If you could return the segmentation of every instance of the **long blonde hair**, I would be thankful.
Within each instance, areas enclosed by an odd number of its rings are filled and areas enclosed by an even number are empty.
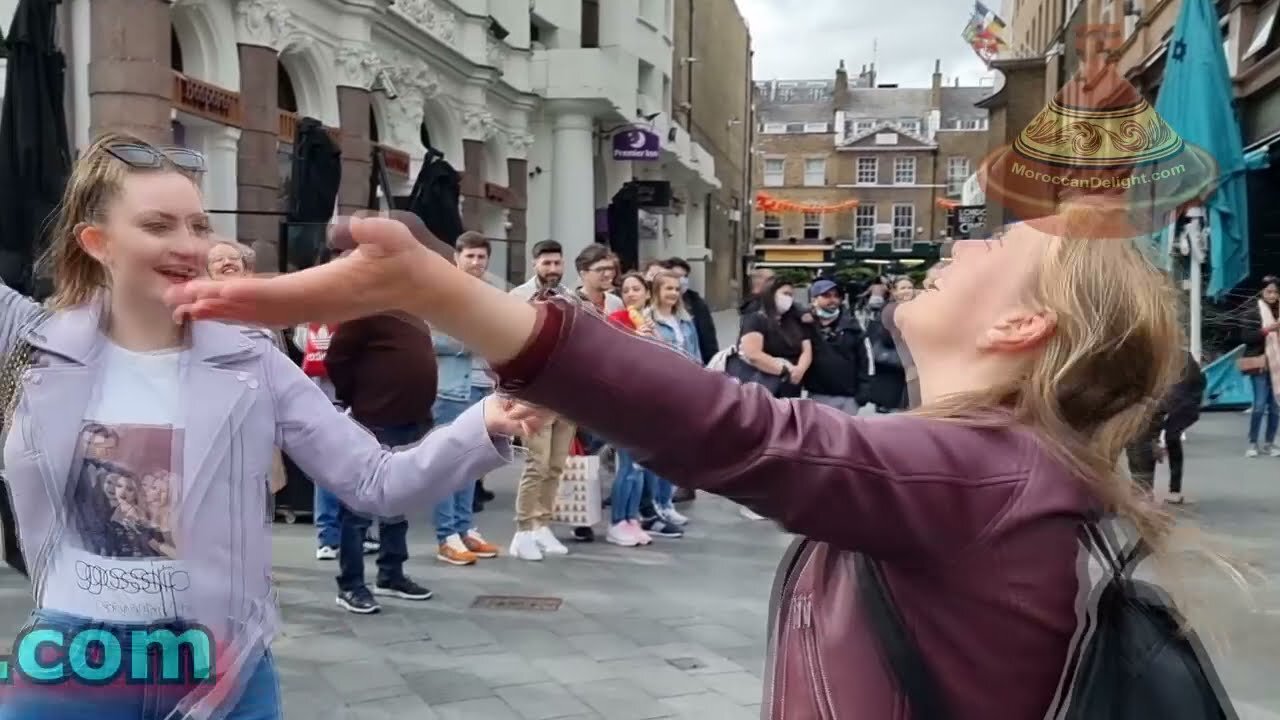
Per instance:
[[[110,153],[107,148],[119,145],[139,145],[150,148],[149,143],[131,135],[111,132],[102,135],[79,156],[64,190],[53,227],[49,249],[41,261],[42,270],[52,276],[54,289],[49,305],[55,309],[64,309],[84,304],[109,283],[106,269],[81,246],[76,233],[81,223],[102,222],[108,204],[120,191],[126,178],[133,173],[158,172],[178,172],[195,182],[195,176],[166,160],[156,168],[140,168],[132,167]]]
[[[1011,423],[1034,430],[1047,450],[1074,471],[1091,490],[1105,513],[1113,513],[1130,522],[1156,557],[1169,548],[1175,525],[1171,517],[1117,467],[1123,450],[1148,427],[1158,404],[1180,374],[1185,347],[1177,316],[1178,296],[1174,287],[1130,239],[1114,239],[1120,212],[1101,202],[1084,199],[1064,207],[1058,219],[1062,227],[1046,252],[1031,289],[1031,302],[1056,315],[1056,329],[1027,370],[987,389],[946,396],[912,412],[920,415],[983,424]],[[1002,408],[1009,413],[991,413],[990,408]]]

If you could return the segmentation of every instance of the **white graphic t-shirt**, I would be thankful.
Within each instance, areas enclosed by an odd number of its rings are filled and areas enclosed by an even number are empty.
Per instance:
[[[177,558],[174,527],[182,483],[182,411],[180,405],[180,352],[133,353],[108,342],[104,352],[101,379],[86,412],[68,487],[68,527],[48,569],[42,600],[43,607],[104,621],[145,622],[180,618],[188,607],[189,575]]]

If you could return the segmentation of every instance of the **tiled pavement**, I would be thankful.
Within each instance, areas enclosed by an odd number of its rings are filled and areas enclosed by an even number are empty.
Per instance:
[[[386,601],[382,615],[360,618],[340,611],[333,603],[334,563],[313,560],[314,540],[309,527],[278,525],[275,561],[286,627],[273,649],[280,663],[287,720],[336,719],[488,720],[696,718],[700,720],[738,720],[758,717],[764,645],[766,598],[774,567],[787,541],[771,524],[742,521],[727,502],[703,495],[688,512],[695,518],[688,538],[640,549],[621,549],[601,543],[572,546],[573,555],[530,564],[502,558],[469,568],[442,567],[431,560],[428,529],[415,527],[409,573],[435,590],[437,598],[425,603]],[[1271,574],[1280,571],[1275,535],[1280,511],[1280,460],[1239,458],[1239,432],[1245,417],[1234,414],[1210,416],[1192,431],[1189,447],[1189,485],[1199,501],[1193,512],[1239,556]],[[1260,587],[1251,610],[1219,581],[1200,583],[1210,622],[1228,652],[1221,668],[1247,720],[1277,720],[1279,709],[1280,591]],[[481,595],[551,596],[565,600],[556,612],[471,610],[472,600]],[[495,541],[509,541],[512,471],[491,481],[501,498],[480,517],[482,527]],[[16,577],[0,575],[0,627],[18,627],[29,606],[25,585]]]

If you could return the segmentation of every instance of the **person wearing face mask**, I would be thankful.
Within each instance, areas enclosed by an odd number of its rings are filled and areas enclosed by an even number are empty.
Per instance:
[[[860,405],[864,403],[869,381],[869,360],[863,328],[856,318],[844,307],[842,290],[833,280],[820,279],[811,284],[810,293],[812,298],[813,360],[811,368],[805,375],[803,383],[810,399],[856,416]]]
[[[699,354],[704,365],[709,362],[719,351],[715,325],[711,310],[705,299],[696,291],[691,289],[689,279],[691,268],[688,262],[682,258],[674,257],[666,262],[667,269],[675,274],[679,279],[679,287],[684,308],[690,316],[697,332]]]
[[[877,413],[888,413],[907,408],[909,403],[908,388],[904,364],[891,331],[885,324],[886,314],[883,309],[872,311],[866,325],[866,335],[871,352],[872,370],[867,397],[876,407]],[[909,277],[900,277],[892,284],[893,303],[899,305],[910,301],[916,294],[914,283]]]
[[[801,384],[813,358],[813,351],[809,330],[794,307],[793,287],[789,282],[776,278],[765,285],[760,297],[761,309],[743,318],[741,335],[739,341],[739,356],[762,374],[780,376],[783,380],[776,393],[776,397],[800,397]]]

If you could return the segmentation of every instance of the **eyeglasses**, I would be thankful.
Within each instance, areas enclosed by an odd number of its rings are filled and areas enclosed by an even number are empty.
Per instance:
[[[115,158],[135,169],[158,169],[170,164],[185,172],[199,173],[205,171],[205,159],[203,155],[190,149],[172,146],[153,147],[149,145],[132,143],[122,143],[107,146],[105,150]]]

